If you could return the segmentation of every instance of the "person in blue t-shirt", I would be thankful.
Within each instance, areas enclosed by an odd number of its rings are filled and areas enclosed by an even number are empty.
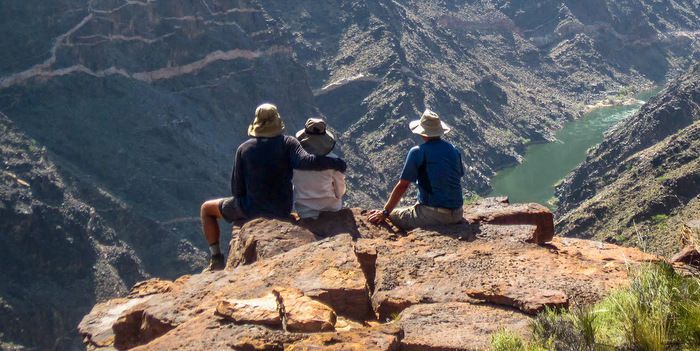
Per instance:
[[[441,122],[439,116],[428,108],[423,114],[420,120],[412,121],[409,126],[413,133],[421,136],[425,140],[423,144],[413,147],[409,152],[399,181],[394,188],[383,210],[373,210],[369,212],[369,220],[376,224],[388,219],[401,229],[408,230],[423,226],[461,223],[463,216],[463,196],[461,184],[461,178],[465,174],[460,152],[451,144],[441,139],[450,129],[445,123]],[[418,188],[418,202],[413,206],[405,208],[395,208],[412,182],[416,183]]]

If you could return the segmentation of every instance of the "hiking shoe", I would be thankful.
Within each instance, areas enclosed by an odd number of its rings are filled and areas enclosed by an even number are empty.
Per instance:
[[[212,255],[210,259],[210,263],[208,267],[204,269],[203,273],[204,272],[219,271],[224,269],[226,264],[225,259],[223,254],[219,254],[215,255]]]

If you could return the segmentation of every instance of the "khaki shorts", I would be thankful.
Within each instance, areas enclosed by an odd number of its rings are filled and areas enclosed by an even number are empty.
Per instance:
[[[417,204],[410,207],[396,209],[391,212],[389,218],[394,225],[404,230],[409,230],[421,227],[436,225],[455,224],[462,222],[463,218],[463,208],[453,209],[441,209]]]
[[[233,197],[228,197],[222,199],[219,203],[219,208],[222,215],[223,219],[230,223],[241,220],[246,219],[246,216],[242,209],[240,205],[239,200]]]

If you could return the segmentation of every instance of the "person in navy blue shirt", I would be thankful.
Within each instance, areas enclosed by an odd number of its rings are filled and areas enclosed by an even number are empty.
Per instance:
[[[442,139],[443,135],[449,132],[450,128],[442,122],[436,113],[427,109],[423,114],[420,120],[412,121],[409,126],[413,133],[423,137],[424,143],[411,149],[408,153],[400,179],[394,188],[383,210],[374,210],[369,212],[369,220],[373,223],[380,223],[388,218],[393,224],[402,229],[406,230],[433,225],[462,223],[463,213],[463,196],[461,180],[464,174],[464,168],[460,153],[453,145]],[[416,183],[418,188],[418,201],[413,207],[395,209],[411,183]]]
[[[294,169],[319,171],[330,169],[345,172],[347,165],[342,159],[308,154],[297,139],[283,134],[285,128],[276,106],[269,104],[262,104],[256,109],[254,122],[249,126],[248,134],[251,138],[239,146],[236,152],[231,180],[231,188],[232,196],[207,201],[202,204],[200,214],[204,235],[209,245],[211,256],[207,271],[222,270],[226,264],[219,243],[220,237],[219,218],[230,222],[239,222],[261,217],[290,220],[293,206],[293,189],[292,178]]]

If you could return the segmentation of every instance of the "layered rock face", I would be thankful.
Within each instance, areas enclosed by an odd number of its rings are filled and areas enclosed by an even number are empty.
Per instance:
[[[492,200],[465,209],[466,219],[472,213],[493,214],[458,225],[415,230],[405,234],[388,225],[376,226],[368,223],[363,212],[356,209],[326,215],[314,221],[295,224],[271,220],[259,220],[247,223],[233,239],[266,244],[260,251],[231,244],[231,256],[240,255],[241,248],[255,258],[252,262],[230,261],[225,271],[184,276],[174,281],[152,280],[137,284],[127,297],[98,304],[82,321],[79,328],[89,349],[184,350],[219,349],[260,350],[481,350],[488,346],[490,335],[504,327],[527,337],[530,317],[546,307],[563,307],[594,302],[614,288],[626,284],[628,269],[640,263],[659,259],[634,249],[584,240],[553,237],[550,224],[542,226],[546,208],[537,211]],[[300,236],[317,238],[309,243],[295,239]]]
[[[693,1],[676,1],[671,4],[644,0],[556,1],[430,1],[414,0],[342,1],[319,4],[315,1],[286,2],[261,0],[267,11],[293,32],[293,46],[296,56],[307,69],[318,106],[334,127],[340,130],[346,157],[356,166],[349,178],[354,190],[349,196],[356,205],[384,200],[374,191],[378,184],[387,191],[393,186],[407,149],[415,143],[406,124],[428,106],[439,113],[456,130],[449,139],[460,148],[469,167],[465,179],[471,191],[485,191],[494,169],[520,161],[524,143],[552,140],[552,133],[563,121],[579,114],[583,108],[578,104],[591,102],[596,95],[630,86],[639,87],[652,82],[660,82],[678,69],[698,60],[698,35],[700,28],[700,7]]]
[[[58,1],[46,2],[7,1],[0,4],[0,28],[4,38],[0,44],[0,102],[2,154],[0,193],[0,260],[3,264],[0,305],[0,349],[25,346],[43,349],[74,349],[70,345],[81,344],[74,330],[81,317],[95,302],[125,295],[133,282],[154,276],[172,279],[205,266],[206,254],[191,243],[203,244],[198,223],[199,203],[208,198],[226,195],[234,149],[243,138],[256,105],[268,99],[278,104],[291,131],[301,126],[304,118],[316,111],[303,69],[292,58],[287,39],[268,15],[253,2],[227,1],[212,3],[201,1]]]
[[[95,301],[123,295],[133,281],[154,275],[170,279],[201,266],[205,254],[192,245],[202,245],[196,216],[201,200],[226,195],[233,151],[244,138],[256,104],[271,101],[279,106],[289,132],[299,129],[307,117],[324,115],[339,134],[341,153],[349,162],[350,204],[368,206],[377,204],[394,181],[407,148],[415,144],[405,124],[427,106],[439,111],[455,131],[449,139],[460,148],[469,169],[465,178],[469,191],[485,191],[494,169],[519,160],[525,142],[546,140],[563,121],[576,115],[580,104],[605,91],[658,81],[698,58],[698,6],[696,1],[607,0],[586,7],[577,1],[337,1],[333,2],[228,0],[175,1],[61,0],[39,2],[10,0],[0,2],[0,112],[20,144],[4,139],[3,169],[2,230],[12,283],[0,286],[2,328],[0,342],[47,348],[71,338],[78,317]],[[46,274],[42,269],[65,258],[71,252],[70,274]],[[32,282],[56,282],[55,288],[30,288]],[[93,254],[116,244],[121,254]],[[76,278],[92,275],[106,278],[83,280],[84,285],[74,284]],[[57,181],[46,181],[37,174],[51,174]],[[241,263],[255,257],[240,256]]]
[[[81,345],[74,331],[75,324],[93,303],[126,294],[134,283],[154,275],[174,278],[186,271],[192,271],[204,264],[202,255],[186,241],[148,219],[133,212],[125,204],[103,189],[78,181],[71,171],[60,167],[52,161],[49,153],[15,127],[13,122],[0,113],[0,239],[0,319],[0,349],[14,349],[18,345],[35,345],[43,349],[75,349]]]
[[[686,221],[700,218],[700,111],[700,65],[696,67],[672,84],[647,104],[635,115],[623,122],[607,135],[601,144],[589,152],[587,159],[556,190],[560,203],[557,227],[560,235],[604,239],[614,242],[633,244],[658,253],[670,256],[682,247],[680,228]]]

